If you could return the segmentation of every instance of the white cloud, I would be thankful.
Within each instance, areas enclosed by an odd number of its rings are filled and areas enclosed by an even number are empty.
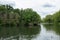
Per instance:
[[[15,6],[15,2],[14,1],[6,0],[0,0],[0,4],[4,5],[8,4],[12,6]]]
[[[16,6],[14,7],[17,8],[25,8],[23,9],[28,8],[32,8],[34,10],[38,12],[38,14],[39,14],[43,17],[47,15],[48,14],[52,14],[58,10],[60,9],[60,5],[58,4],[60,4],[60,0],[6,0],[9,1],[14,1]],[[46,7],[43,7],[44,6]]]

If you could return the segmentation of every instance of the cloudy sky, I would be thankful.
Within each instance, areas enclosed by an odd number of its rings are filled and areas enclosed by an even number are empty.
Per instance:
[[[0,0],[0,4],[8,4],[12,5],[16,8],[21,8],[19,9],[24,8],[24,9],[27,8],[31,8],[36,11],[37,11],[38,14],[41,15],[42,18],[49,14],[52,14],[60,9],[60,0]]]

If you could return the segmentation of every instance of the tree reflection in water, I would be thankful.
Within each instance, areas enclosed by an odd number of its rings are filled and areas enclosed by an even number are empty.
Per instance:
[[[1,25],[0,30],[0,40],[5,40],[3,39],[8,40],[13,40],[11,39],[21,40],[26,40],[24,39],[28,40],[32,40],[31,39],[36,37],[40,32],[41,28],[40,30],[40,26],[34,26],[30,28],[28,27],[2,27]]]
[[[60,35],[60,24],[59,23],[56,23],[52,24],[43,24],[43,26],[47,29],[45,30],[51,31],[52,30],[53,32],[54,30],[57,35]]]

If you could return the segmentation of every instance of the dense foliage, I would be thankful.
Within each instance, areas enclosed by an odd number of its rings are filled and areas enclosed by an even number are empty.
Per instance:
[[[50,23],[54,22],[53,21],[52,15],[47,15],[43,20],[43,22]]]
[[[60,21],[60,11],[56,12],[54,15],[53,13],[53,18],[54,22],[59,23]]]
[[[0,24],[5,25],[9,24],[10,25],[38,25],[41,21],[41,19],[40,16],[37,14],[38,13],[29,8],[25,9],[17,9],[19,8],[15,9],[12,7],[8,5],[0,5]]]
[[[43,22],[52,23],[60,23],[60,9],[59,11],[55,13],[52,15],[47,15],[43,20]]]

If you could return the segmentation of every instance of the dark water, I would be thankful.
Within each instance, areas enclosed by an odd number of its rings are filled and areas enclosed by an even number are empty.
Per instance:
[[[0,40],[60,40],[60,25],[58,24],[40,24],[40,26],[35,26],[31,27],[33,26],[25,27],[4,27],[0,26]]]

